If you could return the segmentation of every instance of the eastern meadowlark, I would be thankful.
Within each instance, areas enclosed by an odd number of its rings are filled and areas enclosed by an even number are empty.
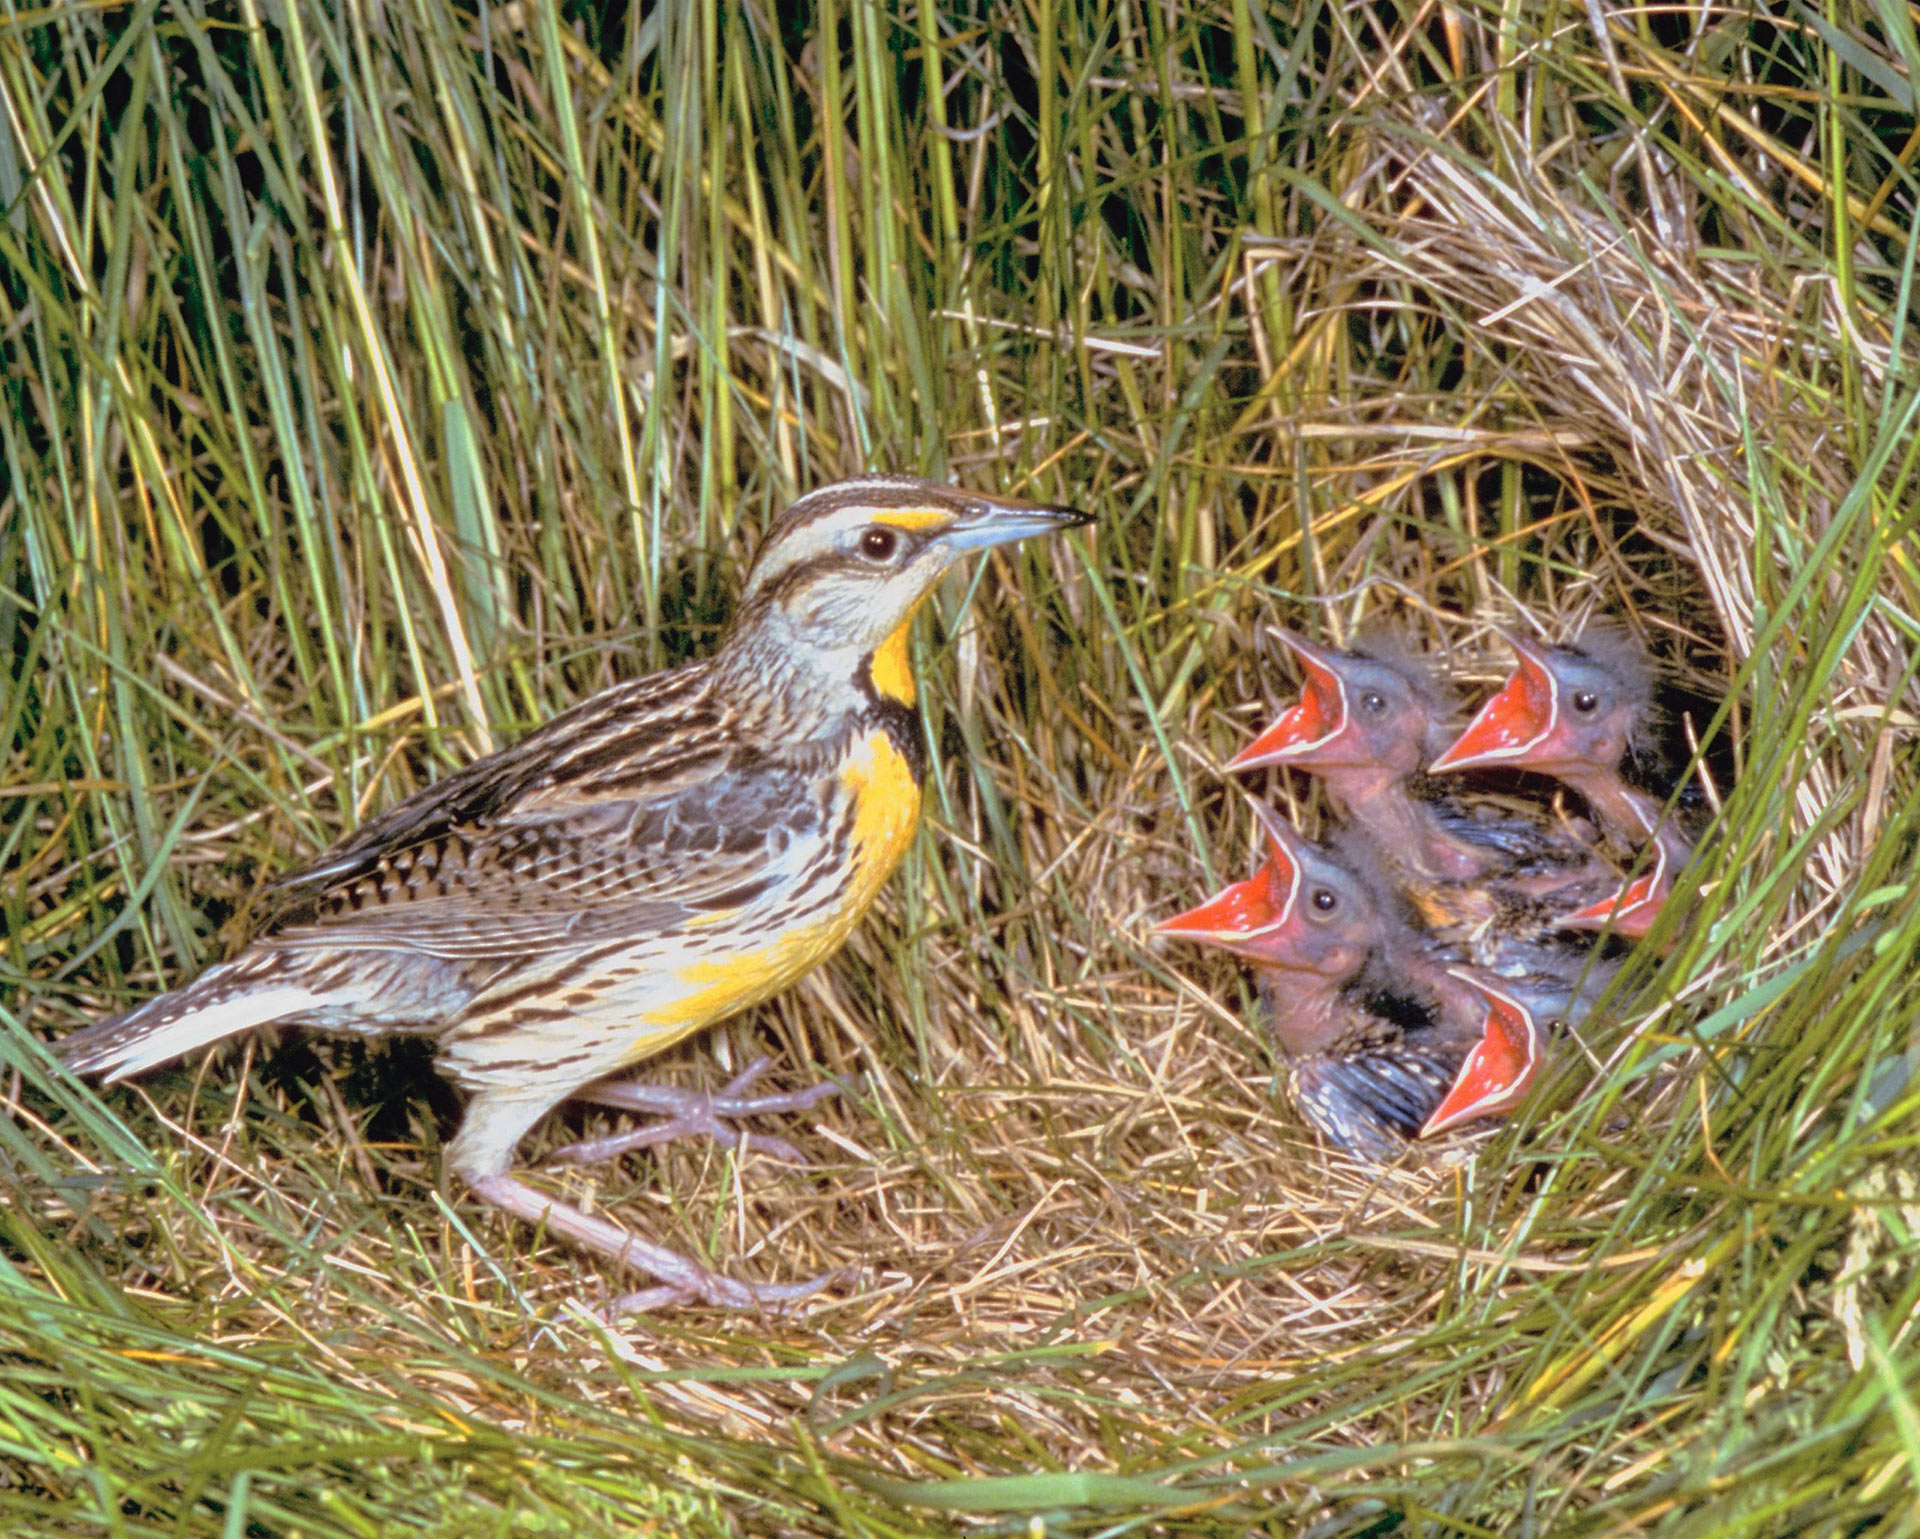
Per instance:
[[[818,1284],[748,1287],[539,1192],[507,1174],[517,1141],[558,1102],[580,1094],[604,1104],[705,1116],[810,1104],[810,1097],[742,1097],[757,1068],[704,1104],[652,1087],[604,1081],[673,1043],[787,987],[840,947],[905,853],[917,825],[924,760],[906,643],[913,613],[941,576],[968,552],[1089,522],[1087,516],[890,475],[825,486],[791,505],[757,551],[734,622],[713,657],[613,687],[558,716],[525,739],[409,797],[276,886],[270,919],[242,952],[182,988],[64,1039],[58,1051],[69,1068],[118,1080],[255,1025],[278,1022],[338,1031],[432,1035],[442,1072],[471,1095],[446,1163],[481,1199],[658,1281],[643,1302],[690,1299],[746,1308],[800,1295]]]
[[[1332,1145],[1362,1160],[1390,1160],[1414,1137],[1443,1097],[1480,1030],[1485,1010],[1428,951],[1395,902],[1380,871],[1361,864],[1364,849],[1337,853],[1309,842],[1269,808],[1254,804],[1270,850],[1259,874],[1156,926],[1157,932],[1229,950],[1252,964],[1269,1030],[1290,1065],[1285,1089],[1297,1112]]]

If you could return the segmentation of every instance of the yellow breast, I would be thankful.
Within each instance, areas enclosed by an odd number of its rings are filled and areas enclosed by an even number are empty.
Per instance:
[[[911,766],[884,731],[876,731],[854,742],[838,774],[842,795],[852,806],[844,867],[795,923],[731,954],[684,964],[674,971],[685,992],[645,1017],[650,1025],[670,1029],[677,1038],[778,993],[838,949],[871,905],[912,842],[922,797]],[[655,1051],[660,1039],[650,1037],[643,1051]]]
[[[845,901],[853,908],[848,927],[863,914],[911,845],[921,805],[921,791],[910,765],[885,731],[875,731],[856,744],[839,777],[855,808],[850,844],[854,866]]]

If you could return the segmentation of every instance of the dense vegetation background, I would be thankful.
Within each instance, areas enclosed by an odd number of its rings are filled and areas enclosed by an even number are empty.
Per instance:
[[[147,1],[0,12],[0,640],[13,664],[0,701],[0,1050],[12,1072],[0,1139],[0,1528],[19,1533],[946,1533],[1865,1534],[1913,1525],[1920,1424],[1914,841],[1916,400],[1914,19],[1902,4],[1208,3],[586,7]],[[1091,535],[997,558],[943,595],[915,644],[935,765],[928,826],[875,921],[816,979],[664,1066],[700,1084],[767,1050],[788,1084],[833,1071],[851,1088],[794,1127],[806,1169],[685,1146],[547,1180],[747,1277],[862,1268],[862,1286],[794,1321],[684,1313],[601,1326],[602,1270],[436,1185],[453,1106],[420,1053],[301,1039],[213,1054],[99,1096],[56,1075],[40,1043],[188,974],[237,939],[259,886],[392,800],[602,684],[707,648],[759,529],[796,492],[869,465],[1078,502],[1101,514]],[[1147,925],[1246,865],[1250,820],[1218,768],[1294,689],[1267,621],[1335,638],[1384,615],[1477,679],[1504,671],[1492,621],[1566,634],[1593,612],[1625,617],[1669,665],[1675,766],[1698,753],[1719,812],[1697,879],[1541,1099],[1512,1125],[1379,1176],[1324,1157],[1274,1107],[1274,1062],[1232,966],[1147,942]],[[531,1163],[593,1119],[570,1113],[527,1142]]]

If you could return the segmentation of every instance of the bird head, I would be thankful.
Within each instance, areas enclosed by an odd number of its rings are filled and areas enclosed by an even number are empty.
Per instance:
[[[871,681],[880,692],[910,703],[914,693],[905,650],[908,623],[918,605],[952,566],[974,551],[1088,523],[1091,516],[1067,508],[1030,504],[908,477],[875,475],[824,486],[791,504],[764,538],[749,571],[734,632],[775,630],[784,642],[818,656],[871,659]]]
[[[1244,770],[1282,762],[1336,778],[1377,775],[1400,780],[1420,769],[1428,733],[1440,711],[1431,681],[1422,677],[1412,659],[1318,647],[1284,628],[1276,633],[1302,663],[1305,679],[1301,699],[1228,764],[1230,769]]]
[[[1510,634],[1506,638],[1518,657],[1518,665],[1497,694],[1487,702],[1458,740],[1430,765],[1434,773],[1492,766],[1535,770],[1577,784],[1589,777],[1615,775],[1649,707],[1651,683],[1644,657],[1615,644],[1545,647]]]
[[[1366,883],[1324,851],[1309,842],[1263,804],[1253,804],[1270,841],[1268,858],[1254,877],[1231,885],[1199,906],[1158,924],[1155,932],[1227,949],[1263,967],[1314,974],[1341,984],[1357,975],[1381,938],[1382,923],[1378,907]]]

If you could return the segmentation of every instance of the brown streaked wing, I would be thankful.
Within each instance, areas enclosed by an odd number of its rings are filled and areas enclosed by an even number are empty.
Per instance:
[[[429,844],[458,828],[495,823],[532,804],[562,803],[571,784],[587,791],[592,782],[576,770],[581,754],[611,739],[619,739],[628,776],[646,775],[650,793],[667,796],[713,772],[723,750],[722,714],[709,696],[711,670],[704,661],[612,687],[548,721],[518,743],[483,758],[401,801],[320,855],[314,862],[273,882],[277,910],[304,905],[382,865],[400,851]]]
[[[827,810],[815,782],[789,771],[774,770],[748,778],[720,775],[659,801],[591,802],[563,818],[553,814],[458,828],[386,853],[350,877],[307,892],[256,945],[277,951],[394,949],[451,960],[599,944],[612,939],[645,937],[747,905],[795,867],[778,865],[796,846],[827,842]]]

